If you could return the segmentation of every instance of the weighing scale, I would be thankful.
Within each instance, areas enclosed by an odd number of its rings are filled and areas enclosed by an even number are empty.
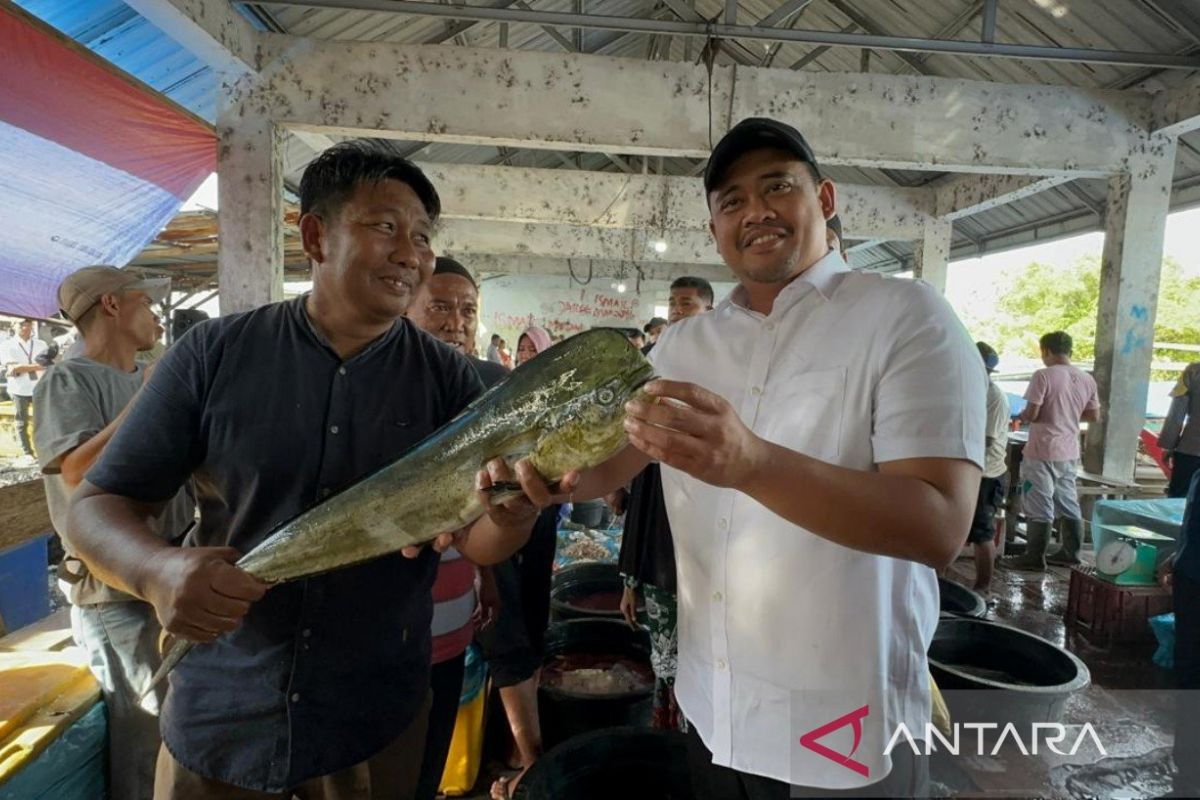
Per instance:
[[[1096,555],[1096,569],[1098,577],[1119,585],[1148,586],[1156,584],[1156,572],[1159,545],[1174,544],[1173,539],[1136,526],[1126,525],[1103,526],[1114,534],[1114,538],[1103,546]]]

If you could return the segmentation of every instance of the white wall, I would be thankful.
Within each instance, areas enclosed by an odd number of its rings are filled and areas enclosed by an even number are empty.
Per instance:
[[[539,325],[548,329],[555,340],[595,327],[640,328],[655,315],[664,316],[670,282],[648,281],[642,283],[640,294],[635,291],[635,280],[625,280],[626,291],[622,293],[613,288],[614,278],[598,277],[584,287],[562,276],[505,276],[485,280],[481,286],[481,311],[478,353],[485,353],[492,333],[500,333],[514,354],[521,331],[530,325]],[[713,283],[716,302],[724,298],[735,284],[731,283]]]

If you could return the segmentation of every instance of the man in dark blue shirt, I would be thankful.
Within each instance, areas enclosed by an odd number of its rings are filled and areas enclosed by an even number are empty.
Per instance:
[[[1191,480],[1181,532],[1173,558],[1165,565],[1164,582],[1173,584],[1173,601],[1176,627],[1175,634],[1174,671],[1178,695],[1174,753],[1176,768],[1172,797],[1200,797],[1200,506],[1197,502],[1200,491],[1200,473]]]
[[[159,756],[155,797],[164,799],[253,797],[400,798],[411,796],[419,768],[428,706],[432,582],[438,556],[416,549],[270,589],[232,564],[281,523],[395,458],[459,413],[483,388],[469,361],[402,319],[415,287],[435,266],[429,237],[441,207],[435,189],[413,163],[361,143],[344,143],[325,152],[307,168],[301,183],[301,236],[314,273],[312,294],[198,325],[168,351],[122,427],[73,500],[69,525],[83,559],[101,580],[151,602],[168,633],[206,644],[193,650],[174,671],[162,718],[164,749]],[[525,499],[491,509],[464,537],[439,536],[434,549],[443,549],[453,540],[475,563],[496,563],[526,540],[538,510]],[[189,548],[167,547],[147,526],[148,517],[190,477],[194,478],[202,520]],[[511,477],[500,461],[479,475],[480,486]],[[525,487],[538,477],[524,464],[517,471]]]

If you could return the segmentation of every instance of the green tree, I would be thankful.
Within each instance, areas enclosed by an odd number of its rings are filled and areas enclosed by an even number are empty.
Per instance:
[[[998,339],[1006,351],[1035,359],[1040,353],[1038,341],[1042,334],[1055,330],[1066,330],[1075,341],[1075,353],[1080,360],[1089,360],[1093,357],[1099,288],[1100,266],[1098,257],[1086,257],[1065,269],[1037,262],[1031,263],[1018,276],[1008,291],[1001,295],[997,303]]]
[[[1002,289],[992,314],[981,315],[967,314],[967,323],[976,336],[992,342],[1000,352],[1036,358],[1040,355],[1038,340],[1043,333],[1064,329],[1074,338],[1076,359],[1093,360],[1100,284],[1100,256],[1085,256],[1065,269],[1034,261],[1020,271],[1006,289]],[[1165,258],[1163,266],[1155,329],[1155,341],[1200,346],[1200,277],[1189,277],[1173,258]],[[1184,362],[1200,359],[1200,352],[1155,348],[1155,363]],[[1179,371],[1172,368],[1154,370],[1153,380],[1172,379]]]

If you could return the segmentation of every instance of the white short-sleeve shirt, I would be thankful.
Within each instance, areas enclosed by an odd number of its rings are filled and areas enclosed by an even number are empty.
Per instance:
[[[33,336],[27,341],[17,336],[13,336],[3,344],[3,350],[0,354],[0,360],[3,364],[24,366],[36,364],[36,358],[47,351],[48,347],[40,338]],[[39,373],[18,375],[9,374],[7,391],[13,396],[32,397]]]
[[[709,485],[663,465],[664,494],[676,547],[679,611],[678,703],[720,765],[798,785],[835,789],[855,788],[880,781],[892,769],[884,747],[900,721],[918,737],[931,716],[926,654],[939,614],[935,571],[918,563],[851,550],[793,525],[742,493]],[[712,312],[681,321],[665,330],[651,356],[660,377],[696,383],[724,397],[758,436],[826,462],[868,472],[881,462],[920,457],[964,459],[983,465],[986,377],[975,346],[945,299],[925,283],[851,271],[834,251],[782,290],[768,316],[748,310],[740,286]],[[865,707],[861,740],[854,749],[854,725],[846,724],[818,740],[831,751],[852,756],[862,768],[852,769],[800,743],[802,735]]]

